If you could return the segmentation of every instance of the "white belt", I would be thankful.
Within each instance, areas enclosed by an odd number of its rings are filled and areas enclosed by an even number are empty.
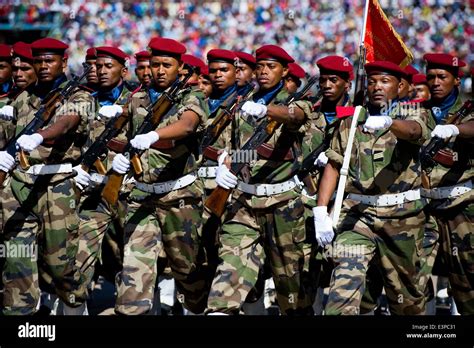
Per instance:
[[[238,190],[250,194],[258,196],[269,196],[286,192],[291,190],[297,186],[297,184],[293,178],[285,182],[276,184],[255,184],[255,185],[244,183],[246,182],[238,181],[236,188]]]
[[[160,194],[169,192],[180,189],[191,184],[196,180],[197,176],[194,174],[188,174],[176,180],[153,184],[149,184],[138,182],[136,182],[136,188],[142,191],[150,193]]]
[[[27,174],[40,175],[60,174],[67,173],[72,173],[72,164],[68,163],[64,164],[53,164],[51,165],[39,164],[31,166],[26,172]]]
[[[107,182],[108,180],[108,178],[104,175],[102,175],[98,173],[93,173],[89,176],[91,176],[91,182],[92,180],[95,184],[99,184],[99,185]]]
[[[395,194],[375,195],[366,195],[356,194],[350,193],[347,197],[347,199],[355,200],[368,205],[379,207],[384,207],[398,205],[408,202],[419,200],[421,197],[419,188],[416,190],[411,190]]]
[[[302,190],[302,195],[310,199],[316,200],[317,198],[317,194],[311,195],[307,192],[306,188],[304,187]]]
[[[215,178],[217,174],[217,166],[213,166],[209,167],[202,167],[198,169],[198,176],[202,178]]]
[[[472,181],[468,181],[462,184],[444,187],[440,187],[429,189],[421,189],[421,193],[423,197],[434,199],[443,199],[456,197],[461,195],[472,190],[473,186]]]

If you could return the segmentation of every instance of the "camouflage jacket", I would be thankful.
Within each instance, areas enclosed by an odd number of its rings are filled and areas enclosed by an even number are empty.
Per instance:
[[[390,114],[392,119],[400,119],[416,121],[421,127],[422,131],[421,138],[413,142],[398,139],[392,132],[386,129],[377,131],[373,133],[367,133],[363,131],[363,126],[367,118],[367,111],[358,123],[353,146],[345,192],[366,195],[378,195],[399,193],[414,189],[419,189],[421,185],[421,165],[419,159],[420,146],[428,136],[428,129],[426,125],[428,117],[428,111],[417,104],[416,107],[400,107],[398,113],[396,107]],[[401,205],[386,207],[370,207],[355,201],[345,199],[344,206],[357,206],[363,212],[378,216],[400,217],[421,210],[424,204],[422,200],[408,202]],[[347,144],[352,117],[343,120],[333,136],[330,147],[326,152],[327,157],[341,167],[345,150]]]
[[[450,186],[466,182],[474,179],[474,138],[469,139],[454,137],[448,141],[446,148],[452,150],[457,156],[457,160],[452,167],[447,167],[439,163],[435,165],[428,175],[431,188]],[[431,205],[437,209],[444,209],[451,208],[465,202],[474,201],[474,189],[460,196],[453,198],[449,198],[441,200],[432,200]],[[459,95],[455,102],[445,117],[445,120],[458,111],[464,103]],[[436,121],[430,108],[430,115],[428,125],[429,135],[436,125]],[[474,120],[474,113],[471,113],[462,120],[461,124]],[[429,108],[432,107],[428,101],[425,105]],[[429,142],[428,140],[425,145]]]

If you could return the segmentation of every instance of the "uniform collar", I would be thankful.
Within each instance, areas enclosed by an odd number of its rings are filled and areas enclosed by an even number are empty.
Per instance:
[[[283,81],[280,81],[278,84],[269,90],[265,91],[260,91],[256,93],[253,97],[254,101],[261,104],[268,105],[283,87]]]
[[[122,93],[124,87],[124,83],[121,82],[119,85],[108,91],[99,90],[96,92],[92,93],[93,96],[97,98],[98,101],[100,106],[111,105],[115,104],[115,103],[119,98]]]
[[[0,94],[7,94],[12,89],[13,83],[12,81],[8,81],[1,84],[0,85]]]
[[[237,90],[237,85],[235,84],[226,89],[221,95],[216,97],[215,95],[211,95],[208,99],[208,104],[210,112],[210,114],[213,114],[226,99],[233,93]]]
[[[66,81],[67,81],[67,78],[65,74],[61,74],[61,75],[57,77],[54,81],[45,83],[38,83],[35,87],[35,93],[39,98],[43,99],[49,92],[54,90],[58,88]]]
[[[437,124],[441,123],[442,121],[449,113],[458,100],[459,92],[458,88],[453,88],[450,94],[444,98],[441,102],[437,103],[436,104],[432,102],[431,110],[434,118],[435,118]]]

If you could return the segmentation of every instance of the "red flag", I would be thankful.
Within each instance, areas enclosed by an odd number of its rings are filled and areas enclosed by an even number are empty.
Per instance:
[[[390,61],[398,65],[403,68],[410,64],[413,60],[413,55],[406,45],[405,45],[400,36],[395,30],[386,16],[377,0],[365,0],[369,2],[366,23],[366,28],[364,40],[364,45],[366,49],[366,58],[368,62],[371,62],[379,60],[386,61]]]

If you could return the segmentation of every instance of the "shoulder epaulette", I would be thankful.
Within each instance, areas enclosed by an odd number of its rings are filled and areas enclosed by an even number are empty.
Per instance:
[[[143,89],[145,86],[144,87],[141,83],[135,90],[131,91],[131,96],[132,96],[136,93]]]
[[[349,117],[354,115],[355,111],[355,107],[351,106],[336,106],[336,117],[340,119]]]
[[[82,90],[86,91],[90,93],[94,93],[95,91],[91,88],[85,85],[81,84],[77,86],[79,87],[78,88]]]

